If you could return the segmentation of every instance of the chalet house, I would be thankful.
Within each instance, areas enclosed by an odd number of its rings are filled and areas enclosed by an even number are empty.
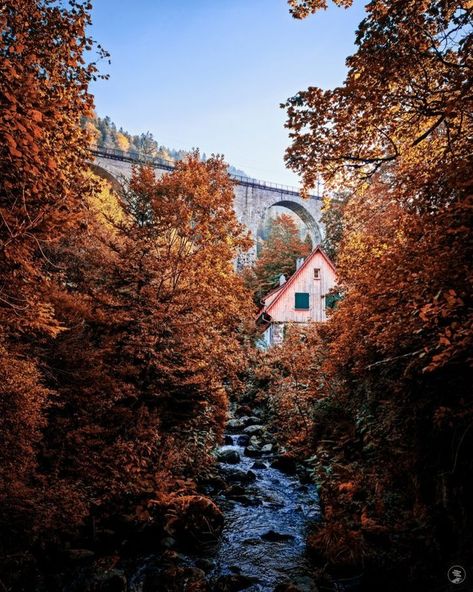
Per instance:
[[[257,318],[257,324],[261,331],[260,346],[265,349],[282,342],[284,337],[284,328],[286,324],[295,323],[322,322],[327,319],[326,308],[333,308],[338,297],[333,290],[336,284],[336,271],[333,264],[325,253],[320,247],[316,247],[305,260],[301,259],[297,261],[297,270],[287,281],[281,276],[280,286],[268,293],[262,300],[263,307],[259,312]]]

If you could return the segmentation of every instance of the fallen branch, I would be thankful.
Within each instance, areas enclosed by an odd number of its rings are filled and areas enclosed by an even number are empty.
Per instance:
[[[425,350],[421,349],[420,350],[416,350],[416,351],[405,354],[384,359],[373,363],[365,367],[365,369],[369,370],[374,367],[394,361],[400,359],[413,356],[423,352]]]

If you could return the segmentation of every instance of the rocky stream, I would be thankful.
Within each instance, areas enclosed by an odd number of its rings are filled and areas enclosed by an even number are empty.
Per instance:
[[[211,496],[222,511],[224,518],[223,530],[216,544],[202,545],[198,552],[179,555],[181,583],[175,582],[176,590],[200,590],[198,581],[205,580],[206,589],[214,592],[315,592],[319,590],[311,574],[311,567],[305,552],[305,539],[308,526],[321,517],[316,488],[307,475],[293,460],[277,452],[277,445],[259,416],[242,416],[228,420],[225,443],[217,452],[218,474],[205,485],[205,493]],[[145,592],[162,590],[149,586],[149,576],[143,587],[143,579],[154,560],[150,557],[131,581],[131,592]],[[158,579],[166,590],[161,574]],[[176,574],[175,565],[171,573]]]
[[[116,559],[97,571],[97,554],[87,550],[71,550],[77,569],[67,585],[59,588],[65,592],[354,592],[361,590],[356,581],[321,581],[306,551],[306,538],[309,528],[320,520],[320,509],[317,490],[306,467],[281,451],[258,410],[245,416],[242,409],[234,409],[234,414],[228,421],[224,444],[216,452],[216,470],[200,483],[200,494],[181,499],[184,504],[176,513],[170,531],[160,523],[150,524],[136,536],[132,530],[122,535],[120,548],[114,547]],[[109,534],[116,541],[116,530]],[[109,549],[107,557],[114,556]]]

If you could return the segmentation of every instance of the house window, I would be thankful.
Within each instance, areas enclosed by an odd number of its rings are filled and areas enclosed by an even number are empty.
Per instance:
[[[309,308],[309,293],[295,293],[295,309],[304,310],[310,309]]]
[[[314,279],[320,279],[320,268],[314,268]]]

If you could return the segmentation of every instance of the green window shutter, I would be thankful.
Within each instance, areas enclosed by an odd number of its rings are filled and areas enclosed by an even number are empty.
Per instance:
[[[309,293],[295,293],[295,308],[298,309],[309,309]]]

